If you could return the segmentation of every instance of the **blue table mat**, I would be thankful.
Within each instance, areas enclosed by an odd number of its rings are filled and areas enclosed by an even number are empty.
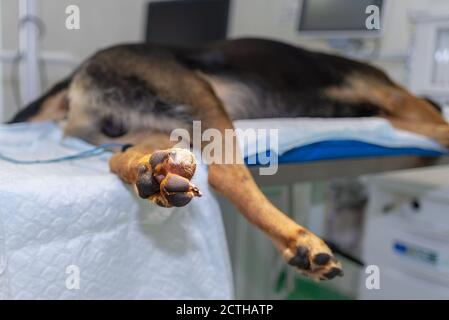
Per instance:
[[[278,161],[279,164],[295,163],[303,163],[317,161],[341,159],[360,158],[370,157],[389,156],[412,155],[430,157],[436,157],[448,154],[443,152],[412,147],[401,147],[397,148],[381,146],[364,142],[352,140],[331,140],[327,141],[322,141],[292,149],[279,156]],[[260,165],[259,156],[253,156],[249,158],[245,158],[245,162],[249,165]],[[265,155],[270,156],[270,151]]]

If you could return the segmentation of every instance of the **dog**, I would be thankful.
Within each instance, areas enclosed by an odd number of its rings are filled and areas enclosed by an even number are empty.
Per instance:
[[[233,128],[233,120],[278,117],[380,117],[388,120],[394,127],[425,135],[444,145],[449,146],[449,127],[437,106],[412,94],[394,82],[384,73],[371,65],[334,55],[310,51],[287,44],[266,39],[247,38],[221,41],[194,47],[165,46],[145,43],[118,45],[99,51],[85,61],[66,79],[57,84],[41,97],[16,114],[10,122],[37,121],[56,121],[64,123],[64,134],[80,138],[94,144],[113,142],[128,144],[128,148],[116,152],[110,159],[110,169],[124,181],[135,186],[138,196],[165,207],[186,205],[201,192],[190,181],[195,171],[195,159],[188,149],[173,149],[174,142],[169,139],[170,132],[178,127],[192,131],[192,120],[202,120],[202,130],[213,128],[222,131]],[[209,165],[208,178],[210,185],[230,200],[249,221],[268,236],[287,262],[303,274],[317,280],[331,279],[343,274],[341,266],[325,242],[275,208],[261,192],[244,164],[222,164],[217,161]]]

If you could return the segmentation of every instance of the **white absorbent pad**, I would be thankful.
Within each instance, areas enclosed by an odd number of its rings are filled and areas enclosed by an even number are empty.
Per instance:
[[[193,182],[201,188],[204,197],[194,199],[188,206],[181,208],[161,208],[137,197],[131,187],[109,172],[107,160],[110,154],[98,157],[52,164],[18,165],[0,160],[0,298],[7,299],[123,299],[133,298],[152,299],[227,299],[233,296],[232,278],[228,253],[219,207],[208,186],[206,167],[199,166]],[[62,139],[60,130],[53,124],[40,124],[0,125],[0,153],[20,159],[43,159],[76,153],[93,147],[79,140],[71,138]]]
[[[407,131],[396,129],[385,119],[369,117],[371,118],[283,118],[248,120],[239,120],[234,122],[235,126],[243,131],[248,130],[258,130],[258,132],[266,132],[266,135],[255,135],[247,134],[238,136],[241,147],[245,146],[245,153],[247,157],[264,152],[270,149],[280,155],[292,149],[318,142],[330,140],[352,140],[364,142],[381,146],[397,148],[404,147],[414,147],[429,150],[434,150],[444,152],[448,152],[446,149],[434,141],[424,136]],[[277,130],[277,144],[261,143],[261,139],[268,140],[270,130]]]

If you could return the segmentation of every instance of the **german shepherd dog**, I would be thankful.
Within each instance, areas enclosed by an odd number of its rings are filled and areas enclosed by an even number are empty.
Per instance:
[[[214,127],[224,134],[224,130],[233,128],[233,120],[275,117],[384,117],[395,127],[427,136],[445,145],[449,145],[449,127],[436,106],[424,99],[418,98],[391,80],[386,74],[370,65],[333,55],[309,51],[283,43],[261,39],[234,39],[196,47],[183,48],[150,44],[133,44],[119,45],[99,51],[81,64],[74,73],[16,115],[10,122],[53,120],[63,122],[66,135],[75,136],[95,144],[118,142],[133,145],[117,152],[110,159],[110,169],[127,183],[134,185],[138,195],[162,206],[182,206],[201,193],[190,182],[195,170],[195,159],[188,149],[173,149],[174,142],[169,139],[170,132],[178,127],[192,130],[192,120],[202,120],[202,131]],[[250,222],[262,230],[271,239],[286,261],[305,275],[318,280],[330,279],[342,274],[341,264],[337,261],[324,241],[274,207],[258,188],[246,166],[240,163],[224,164],[215,162],[209,165],[208,180],[212,187],[226,196]]]

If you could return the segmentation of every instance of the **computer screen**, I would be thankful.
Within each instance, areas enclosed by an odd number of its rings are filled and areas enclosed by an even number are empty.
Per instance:
[[[207,42],[225,39],[227,32],[229,4],[229,0],[173,0],[169,1],[153,1],[148,4],[148,9],[146,31],[146,41],[149,42],[168,45],[195,45]]]
[[[376,5],[382,12],[383,0],[378,0],[303,0],[301,10],[298,31],[306,33],[308,32],[317,34],[321,33],[325,34],[340,33],[346,32],[348,36],[356,32],[360,35],[372,33],[379,33],[379,30],[368,30],[365,23],[368,16],[365,9],[370,5]]]

